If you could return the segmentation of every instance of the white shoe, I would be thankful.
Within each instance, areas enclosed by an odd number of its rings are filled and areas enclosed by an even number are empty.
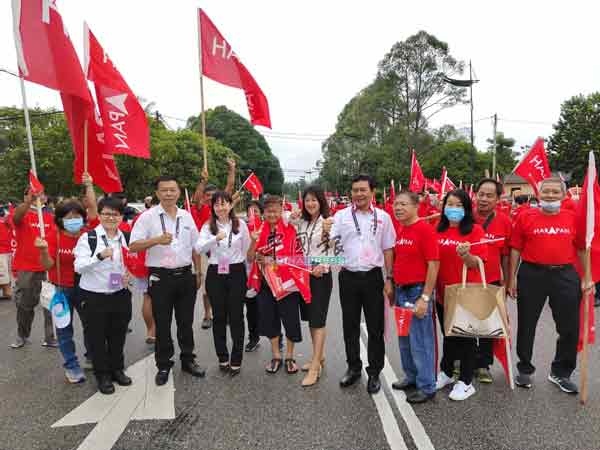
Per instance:
[[[454,378],[449,377],[442,371],[441,370],[438,374],[436,384],[436,390],[440,390],[447,386],[455,382]]]
[[[459,380],[454,386],[453,389],[449,395],[450,400],[460,401],[465,400],[471,396],[476,392],[472,384],[467,385],[463,382]]]

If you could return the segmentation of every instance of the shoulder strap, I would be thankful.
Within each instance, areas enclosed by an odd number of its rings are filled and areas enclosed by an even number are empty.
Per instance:
[[[130,238],[131,234],[130,232],[122,231],[122,233],[125,239],[127,246],[129,246]]]
[[[95,229],[88,231],[87,236],[88,234],[88,244],[90,248],[91,252],[91,255],[93,255],[97,247],[97,234]]]
[[[482,225],[482,228],[486,231],[492,221],[495,217],[496,214],[495,211],[490,214],[486,220]]]

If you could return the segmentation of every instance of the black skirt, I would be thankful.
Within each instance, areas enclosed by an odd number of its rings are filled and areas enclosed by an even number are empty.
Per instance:
[[[308,321],[310,328],[325,328],[333,284],[331,272],[323,274],[321,278],[310,276],[311,303],[307,304],[303,301],[300,302],[301,317],[303,321]]]

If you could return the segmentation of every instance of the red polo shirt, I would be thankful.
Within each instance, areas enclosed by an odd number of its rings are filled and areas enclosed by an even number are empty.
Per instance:
[[[547,215],[538,209],[532,208],[520,214],[514,226],[510,246],[520,251],[523,261],[538,264],[555,265],[574,264],[576,260],[576,246],[577,233],[575,219],[575,213],[569,210],[561,210],[557,215]]]
[[[16,236],[17,247],[13,265],[15,271],[45,272],[40,260],[40,252],[34,245],[36,237],[40,237],[40,228],[37,211],[30,209],[24,216],[19,224],[14,224]],[[43,214],[44,228],[46,237],[50,236],[54,231],[54,218],[52,214],[45,212]]]
[[[496,211],[494,217],[485,230],[485,240],[492,240],[504,238],[504,241],[487,244],[488,252],[488,256],[485,262],[486,281],[491,283],[501,281],[502,279],[502,267],[501,262],[502,256],[508,256],[510,248],[510,238],[512,230],[512,225],[508,216],[500,212]],[[476,223],[483,227],[487,219],[479,216],[475,214]]]
[[[78,241],[79,237],[74,237],[67,235],[64,231],[58,232],[58,247],[57,244],[57,233],[55,232],[47,236],[48,248],[48,252],[50,257],[57,261],[57,253],[60,263],[60,278],[58,272],[58,264],[56,263],[48,272],[48,278],[51,283],[66,287],[74,287],[74,256],[73,251]]]
[[[394,280],[396,284],[403,285],[425,282],[426,278],[428,262],[431,261],[439,260],[439,251],[435,233],[433,227],[425,221],[420,220],[410,226],[404,226],[398,223],[395,227],[396,231],[396,244],[394,248],[394,264],[393,268],[394,276]]]

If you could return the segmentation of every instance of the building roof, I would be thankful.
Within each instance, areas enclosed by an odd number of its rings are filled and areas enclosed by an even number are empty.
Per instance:
[[[514,173],[504,176],[503,181],[504,184],[529,184],[526,180],[520,176]],[[561,172],[564,179],[567,184],[570,181],[573,175],[570,173]],[[552,172],[552,177],[559,177],[559,172]]]

